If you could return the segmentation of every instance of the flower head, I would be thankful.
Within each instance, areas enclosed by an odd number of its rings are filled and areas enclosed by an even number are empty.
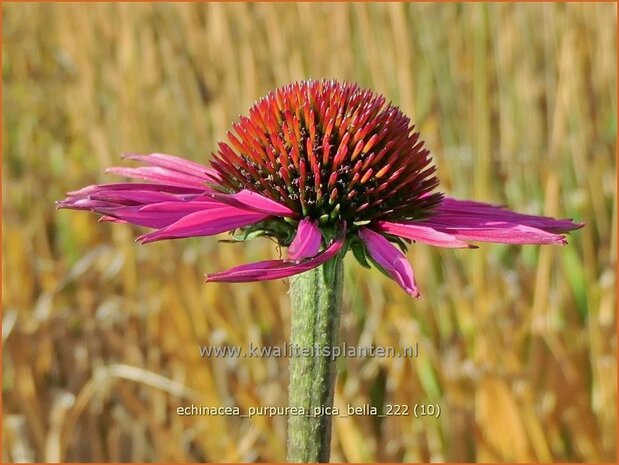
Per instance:
[[[106,171],[147,182],[94,185],[68,194],[67,199],[58,203],[60,208],[91,210],[102,215],[102,220],[129,223],[155,230],[137,238],[143,243],[167,239],[213,235],[232,230],[237,241],[267,235],[288,248],[288,258],[248,264],[207,276],[208,281],[244,282],[282,278],[309,270],[350,249],[364,267],[370,262],[393,279],[410,295],[419,296],[412,269],[403,252],[412,240],[449,248],[473,247],[468,242],[493,242],[513,244],[566,244],[563,233],[583,226],[571,221],[516,213],[490,204],[452,199],[434,191],[439,184],[430,155],[408,118],[396,107],[386,102],[384,97],[350,83],[311,80],[290,84],[272,92],[257,102],[232,128],[207,166],[166,154],[124,155],[146,166],[134,168],[114,167]]]

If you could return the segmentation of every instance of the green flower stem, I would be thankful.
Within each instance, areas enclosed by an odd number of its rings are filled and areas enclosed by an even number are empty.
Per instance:
[[[333,403],[336,374],[335,361],[329,356],[324,356],[323,348],[328,347],[330,352],[338,343],[339,324],[341,309],[343,281],[343,257],[340,253],[336,257],[321,266],[291,278],[290,290],[292,310],[291,346],[309,352],[312,356],[291,356],[290,362],[289,407],[304,408],[307,415],[290,415],[288,423],[288,462],[328,462],[330,454],[331,426],[331,415],[314,415],[317,409],[331,408]]]

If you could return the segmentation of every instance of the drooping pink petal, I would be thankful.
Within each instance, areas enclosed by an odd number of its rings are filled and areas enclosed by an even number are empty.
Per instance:
[[[205,183],[205,181],[193,176],[163,168],[154,166],[148,166],[146,167],[131,168],[127,167],[112,167],[105,170],[106,173],[112,173],[124,177],[140,179],[162,184],[174,185],[182,187],[189,187],[200,188],[203,190],[211,190]]]
[[[453,229],[495,229],[502,224],[510,225],[522,225],[531,227],[548,233],[559,234],[580,228],[583,224],[574,223],[570,220],[549,220],[523,217],[513,216],[501,216],[489,214],[471,212],[469,213],[454,213],[438,212],[432,217],[415,223],[440,229],[450,228]]]
[[[118,221],[148,228],[163,228],[177,221],[188,214],[187,212],[179,211],[175,213],[164,215],[160,213],[156,213],[140,212],[140,206],[123,206],[119,207],[106,207],[94,209],[97,212],[103,214],[106,219],[101,221],[113,221],[108,218],[113,218]]]
[[[218,208],[224,208],[226,206],[209,199],[211,202],[193,201],[175,201],[161,202],[147,205],[99,207],[93,209],[94,211],[135,225],[152,228],[163,228],[168,226],[193,213],[203,211],[211,211]]]
[[[141,205],[159,202],[176,201],[177,197],[173,194],[148,190],[109,190],[91,194],[89,197],[94,200],[102,201],[127,205]]]
[[[583,227],[583,223],[575,223],[567,219],[556,220],[552,218],[518,213],[508,210],[501,206],[497,206],[474,201],[454,199],[446,196],[429,218],[420,221],[408,222],[402,224],[428,228],[453,237],[455,240],[464,241],[489,242],[512,244],[558,244],[563,245],[567,243],[565,237],[560,234]]]
[[[178,210],[187,212],[226,207],[228,206],[211,198],[206,196],[193,197],[191,200],[180,200],[160,202],[140,206],[140,211],[157,212],[172,212]]]
[[[322,239],[322,235],[320,229],[311,219],[305,218],[299,223],[296,235],[288,249],[288,256],[290,260],[297,261],[316,255],[319,251]]]
[[[61,201],[56,202],[57,208],[61,209],[90,210],[95,210],[100,207],[136,206],[168,201],[182,201],[201,198],[213,202],[212,198],[201,195],[205,191],[200,191],[188,189],[174,188],[170,189],[172,191],[162,191],[149,188],[158,186],[154,184],[142,185],[143,189],[135,189],[130,183],[118,185],[113,184],[89,186],[78,191],[67,193],[68,197]],[[167,188],[173,186],[163,186]]]
[[[192,187],[176,184],[172,185],[168,184],[160,184],[124,182],[122,183],[112,183],[91,185],[75,191],[68,192],[67,195],[71,197],[82,196],[82,197],[98,193],[114,191],[139,190],[147,190],[155,192],[163,192],[181,194],[193,194],[206,192],[203,186],[197,187]]]
[[[429,226],[413,223],[399,223],[383,221],[379,221],[376,226],[382,231],[401,237],[421,242],[438,247],[453,248],[472,248],[474,247],[461,240],[457,239],[453,235],[439,231]]]
[[[358,235],[366,245],[369,255],[411,296],[416,297],[420,296],[416,284],[412,268],[403,253],[399,250],[384,237],[380,234],[368,228],[360,228]]]
[[[162,229],[143,235],[138,238],[139,242],[146,243],[166,239],[173,239],[189,237],[208,236],[247,226],[261,221],[270,215],[244,210],[226,205],[211,209],[194,212],[182,217],[177,221]]]
[[[225,271],[209,274],[205,277],[207,282],[248,282],[278,279],[287,277],[307,271],[325,263],[333,258],[341,249],[343,245],[345,234],[341,234],[328,248],[311,258],[306,259],[298,263],[290,260],[269,260],[238,266]]]
[[[131,153],[124,153],[122,158],[127,158],[133,160],[149,165],[156,166],[188,175],[209,181],[220,182],[220,175],[214,170],[198,163],[183,158],[161,153],[153,153],[146,155]]]
[[[561,235],[547,232],[533,227],[520,224],[504,222],[485,222],[483,226],[474,227],[458,226],[450,227],[442,230],[447,232],[460,240],[499,243],[510,244],[531,245],[554,244],[563,245],[567,244],[565,237]],[[436,229],[440,228],[440,224],[435,224]]]
[[[576,223],[568,219],[555,219],[550,217],[526,214],[511,211],[502,206],[494,205],[468,200],[460,200],[449,197],[445,197],[432,216],[429,220],[436,222],[446,222],[452,224],[459,221],[467,223],[461,226],[475,227],[482,226],[484,222],[493,221],[504,221],[509,223],[520,224],[533,227],[547,232],[558,233],[565,233],[582,227],[585,223]]]
[[[230,205],[263,213],[267,213],[273,216],[294,216],[295,214],[291,209],[286,206],[264,196],[260,194],[245,189],[233,194],[212,193],[208,194],[214,198]]]

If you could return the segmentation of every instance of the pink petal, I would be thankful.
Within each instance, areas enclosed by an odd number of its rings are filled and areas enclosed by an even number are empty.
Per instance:
[[[295,214],[290,208],[260,194],[245,189],[233,194],[229,194],[213,193],[209,194],[214,198],[221,201],[240,208],[250,209],[257,212],[266,213],[273,216],[294,216]]]
[[[218,208],[226,207],[211,200],[210,202],[192,201],[176,201],[155,203],[149,205],[127,206],[97,207],[94,211],[116,218],[135,225],[152,228],[163,228],[171,225],[192,213],[203,211],[211,211]]]
[[[307,271],[325,263],[334,257],[341,249],[343,245],[345,234],[343,234],[326,249],[313,257],[298,263],[287,260],[270,260],[247,264],[235,267],[228,270],[207,275],[206,282],[248,282],[278,279],[287,277]]]
[[[384,237],[380,234],[368,228],[360,228],[358,234],[365,244],[370,255],[408,294],[414,297],[419,297],[420,295],[417,289],[412,268],[403,253],[393,245]]]
[[[548,232],[532,227],[520,224],[501,222],[487,222],[484,227],[469,228],[465,227],[456,227],[443,230],[448,232],[458,239],[462,240],[471,241],[511,244],[530,245],[555,244],[565,245],[567,242],[564,236]]]
[[[205,192],[203,185],[199,188],[175,185],[125,182],[127,183],[114,183],[91,185],[78,190],[66,193],[69,196],[87,196],[97,193],[121,190],[147,190],[157,192],[163,192],[183,194],[201,193]]]
[[[57,208],[62,208],[80,210],[91,210],[95,211],[99,208],[111,208],[125,206],[136,206],[166,201],[179,202],[191,199],[203,199],[209,202],[215,202],[209,197],[203,196],[204,190],[197,190],[182,188],[174,186],[165,186],[153,184],[121,183],[113,184],[92,185],[76,191],[68,193],[68,197],[62,201],[56,202]],[[158,187],[164,187],[165,191],[159,189]]]
[[[148,204],[157,202],[176,201],[176,198],[173,194],[147,190],[112,190],[108,191],[104,191],[90,195],[90,199],[114,203],[131,205]]]
[[[99,221],[113,221],[108,218],[113,218],[118,222],[122,222],[149,228],[162,228],[170,225],[187,215],[187,212],[178,212],[171,214],[164,215],[157,213],[139,212],[140,206],[127,206],[123,207],[109,207],[99,208],[94,211],[106,215]]]
[[[459,221],[467,223],[460,226],[475,227],[483,226],[485,222],[492,221],[501,221],[529,226],[549,232],[558,233],[562,233],[581,228],[585,223],[576,223],[568,219],[555,219],[550,217],[524,214],[508,210],[502,206],[493,205],[480,202],[459,200],[448,197],[445,197],[433,216],[429,220],[435,222],[447,222],[451,224]]]
[[[205,181],[194,176],[188,175],[159,167],[150,167],[128,168],[130,167],[112,167],[105,170],[106,173],[112,173],[121,176],[147,180],[156,183],[168,184],[183,187],[203,188],[201,190],[211,190],[205,185]]]
[[[219,208],[227,208],[227,206],[208,197],[203,196],[192,200],[182,201],[178,200],[174,201],[159,202],[141,206],[140,209],[141,212],[172,212],[177,211],[190,212],[210,209]]]
[[[296,235],[288,249],[288,257],[290,260],[297,261],[316,255],[319,251],[322,239],[321,231],[312,219],[306,218],[299,223]]]
[[[421,242],[438,247],[453,248],[470,248],[474,247],[461,240],[456,239],[453,235],[439,231],[431,227],[413,223],[397,223],[384,221],[380,221],[376,224],[380,230],[397,236]]]
[[[472,201],[465,201],[446,197],[429,218],[413,223],[418,226],[428,227],[451,236],[458,240],[467,241],[492,242],[511,244],[566,244],[565,237],[557,233],[564,233],[582,227],[583,223],[576,223],[566,219],[558,220],[548,217],[523,214],[507,210],[503,207]]]
[[[441,229],[449,228],[454,229],[493,229],[498,227],[502,224],[517,224],[524,225],[550,233],[562,233],[577,229],[583,226],[583,224],[574,223],[569,220],[544,220],[511,216],[513,217],[471,213],[466,214],[460,213],[449,213],[439,212],[430,218],[414,223]]]
[[[251,212],[228,206],[223,206],[212,209],[194,212],[187,215],[166,227],[160,230],[140,236],[138,240],[145,243],[166,239],[171,239],[202,236],[208,236],[250,225],[256,223],[265,219],[268,215],[263,213]]]
[[[126,158],[141,162],[145,164],[159,167],[193,176],[205,180],[219,182],[220,180],[219,174],[214,170],[198,163],[182,158],[166,154],[158,153],[154,153],[147,155],[143,155],[131,153],[124,153],[122,158]]]

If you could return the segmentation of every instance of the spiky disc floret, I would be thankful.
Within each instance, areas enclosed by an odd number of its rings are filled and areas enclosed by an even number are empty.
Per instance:
[[[345,220],[350,226],[380,220],[390,221],[420,219],[428,215],[441,200],[441,194],[431,192],[438,184],[429,153],[408,119],[395,105],[387,104],[383,96],[353,84],[329,80],[315,81],[311,80],[291,84],[273,91],[256,103],[249,111],[249,117],[242,117],[227,134],[229,142],[221,142],[211,165],[219,172],[222,186],[232,192],[248,189],[285,204],[300,216],[316,219],[324,226]]]

